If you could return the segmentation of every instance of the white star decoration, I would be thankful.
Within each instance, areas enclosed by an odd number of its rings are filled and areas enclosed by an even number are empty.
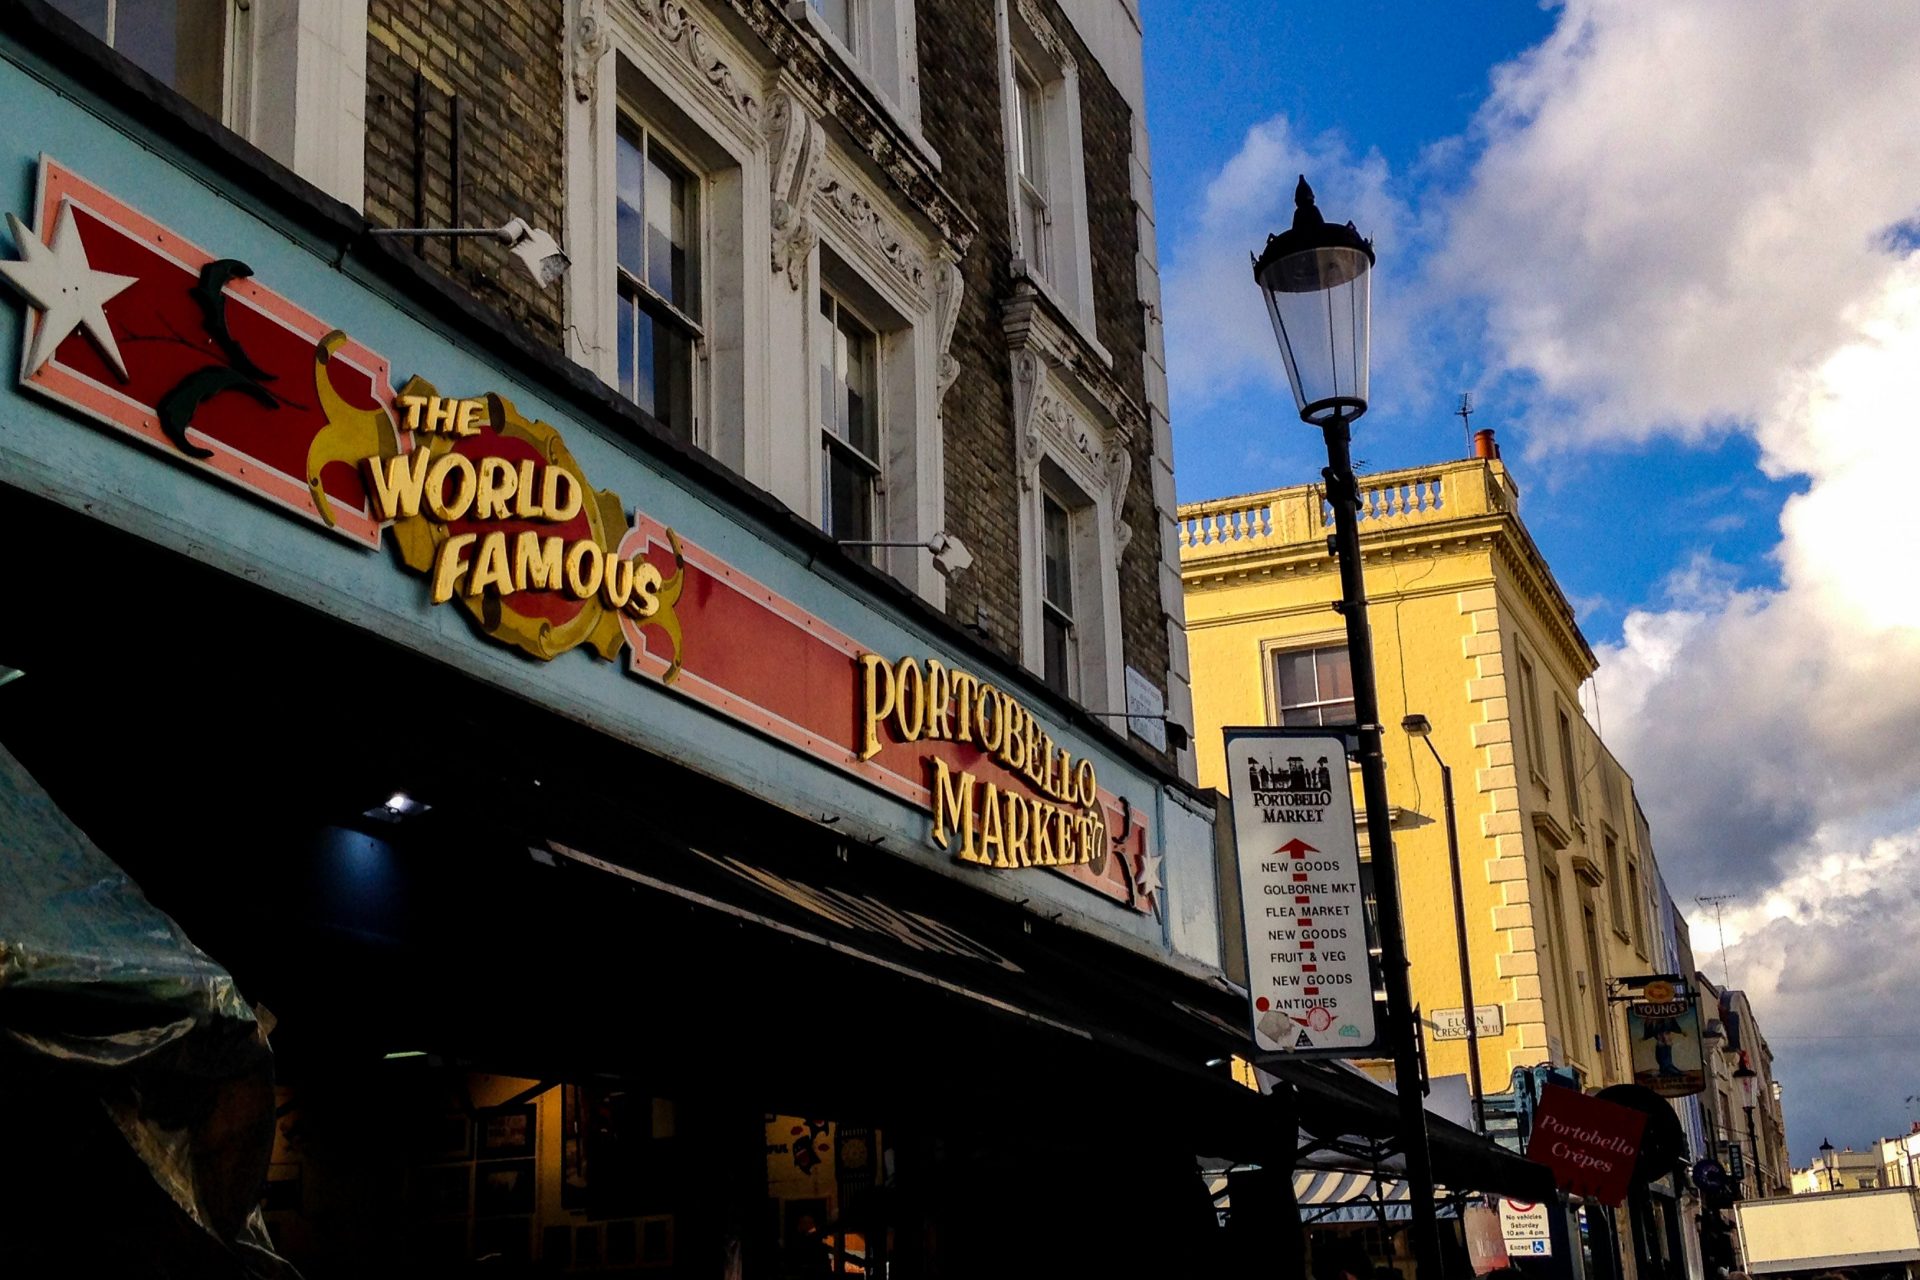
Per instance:
[[[22,376],[31,377],[51,358],[60,344],[77,329],[84,328],[124,382],[129,375],[103,310],[104,304],[135,283],[136,278],[95,271],[90,267],[69,201],[62,202],[51,247],[45,245],[11,212],[6,217],[22,256],[18,261],[0,261],[0,276],[31,306],[43,312]]]
[[[1139,860],[1140,868],[1136,880],[1136,893],[1140,896],[1157,895],[1163,886],[1159,876],[1161,856],[1143,853]]]

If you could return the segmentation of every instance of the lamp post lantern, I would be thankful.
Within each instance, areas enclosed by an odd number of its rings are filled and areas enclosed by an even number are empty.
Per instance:
[[[1834,1148],[1829,1139],[1824,1138],[1819,1150],[1826,1167],[1830,1192],[1836,1189],[1833,1159]]]
[[[1373,657],[1357,527],[1358,489],[1350,460],[1350,424],[1367,410],[1371,271],[1376,261],[1372,245],[1352,226],[1327,223],[1303,175],[1295,191],[1296,211],[1291,229],[1271,237],[1252,265],[1255,279],[1263,293],[1301,420],[1322,430],[1329,458],[1323,474],[1335,525],[1333,544],[1342,585],[1338,610],[1345,618],[1368,840],[1373,874],[1387,1029],[1392,1049],[1402,1151],[1411,1212],[1410,1230],[1419,1280],[1441,1280],[1443,1273],[1417,1041],[1391,831]]]
[[[1472,981],[1456,815],[1451,770],[1431,742],[1431,723],[1425,715],[1409,714],[1402,720],[1402,727],[1409,735],[1424,742],[1440,769],[1441,775],[1461,989],[1464,1008],[1469,1080],[1477,1132],[1485,1134],[1484,1094],[1478,1050],[1477,1014]]]

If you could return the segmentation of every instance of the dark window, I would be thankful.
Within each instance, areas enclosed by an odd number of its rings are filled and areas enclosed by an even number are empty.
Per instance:
[[[53,7],[216,119],[223,117],[227,37],[227,0],[52,0]]]
[[[1577,770],[1571,723],[1568,714],[1563,710],[1556,709],[1563,777],[1567,791],[1568,814],[1576,820],[1581,818],[1580,781]]]
[[[1073,695],[1078,663],[1078,646],[1074,613],[1072,517],[1067,507],[1049,493],[1043,495],[1043,597],[1042,602],[1044,658],[1043,676],[1047,684],[1063,694]]]
[[[822,523],[827,532],[842,540],[874,539],[881,486],[881,440],[877,396],[877,335],[857,318],[835,295],[824,289],[820,293],[815,342],[821,387],[822,462]],[[869,548],[858,553],[871,559]]]
[[[689,443],[694,437],[693,386],[695,348],[699,338],[696,184],[689,169],[677,162],[643,126],[628,116],[621,119],[617,155],[618,356],[621,392]]]
[[[1345,646],[1327,646],[1317,648],[1285,651],[1275,655],[1280,725],[1289,726],[1347,725],[1355,722],[1352,679],[1348,651]]]

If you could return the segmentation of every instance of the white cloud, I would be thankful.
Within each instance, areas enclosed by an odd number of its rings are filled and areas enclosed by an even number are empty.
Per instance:
[[[1691,442],[1734,430],[1752,435],[1767,473],[1807,480],[1779,514],[1778,587],[1743,591],[1712,561],[1687,562],[1665,582],[1663,599],[1627,614],[1620,643],[1601,647],[1600,693],[1610,742],[1637,779],[1667,878],[1684,904],[1696,893],[1736,891],[1734,979],[1751,990],[1764,1031],[1778,1038],[1795,1149],[1828,1127],[1856,1142],[1904,1121],[1894,1080],[1912,1043],[1820,1039],[1852,1030],[1920,1027],[1920,999],[1905,980],[1909,925],[1920,898],[1920,504],[1906,495],[1920,469],[1920,252],[1886,230],[1920,209],[1920,10],[1910,5],[1800,4],[1785,0],[1573,0],[1548,42],[1496,73],[1494,95],[1476,123],[1477,162],[1451,213],[1433,279],[1484,303],[1488,360],[1537,395],[1527,417],[1536,455],[1667,435]],[[1652,510],[1614,493],[1620,519],[1671,522],[1677,547],[1742,510],[1732,490],[1714,503]],[[1698,921],[1696,955],[1712,970],[1712,927]]]
[[[1341,138],[1331,133],[1302,139],[1283,115],[1249,128],[1240,149],[1205,188],[1193,232],[1169,249],[1165,270],[1169,380],[1176,420],[1199,427],[1209,406],[1246,389],[1283,397],[1290,396],[1271,326],[1252,278],[1250,259],[1270,235],[1291,225],[1296,179],[1307,174],[1321,208],[1333,216],[1353,219],[1383,255],[1392,255],[1405,242],[1409,219],[1405,205],[1394,195],[1386,163],[1376,152],[1355,158]],[[1383,303],[1377,282],[1375,298],[1374,368],[1390,368],[1403,345],[1392,308]]]
[[[1704,0],[1650,5],[1634,0],[1574,0],[1549,41],[1495,74],[1495,91],[1476,125],[1484,147],[1434,270],[1453,288],[1487,298],[1490,345],[1499,366],[1533,378],[1559,412],[1536,414],[1535,429],[1583,440],[1642,438],[1664,430],[1696,438],[1771,414],[1795,372],[1824,360],[1849,334],[1847,311],[1877,298],[1886,275],[1885,230],[1920,210],[1920,120],[1912,87],[1920,80],[1920,11],[1909,5],[1805,4],[1790,0]],[[1794,470],[1792,453],[1780,453],[1773,464]]]

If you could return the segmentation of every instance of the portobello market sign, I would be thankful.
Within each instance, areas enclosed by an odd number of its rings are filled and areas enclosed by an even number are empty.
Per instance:
[[[497,395],[450,395],[417,375],[395,392],[387,360],[258,282],[246,263],[205,252],[43,155],[30,228],[10,214],[15,259],[0,254],[0,285],[27,305],[20,385],[373,553],[390,537],[401,566],[421,577],[429,607],[456,607],[483,636],[544,662],[581,647],[758,732],[926,811],[930,844],[962,862],[994,869],[1046,868],[1139,912],[1159,912],[1158,861],[1139,810],[1100,788],[1093,763],[1056,743],[1033,711],[991,682],[930,657],[887,658],[592,482],[557,431]]]

